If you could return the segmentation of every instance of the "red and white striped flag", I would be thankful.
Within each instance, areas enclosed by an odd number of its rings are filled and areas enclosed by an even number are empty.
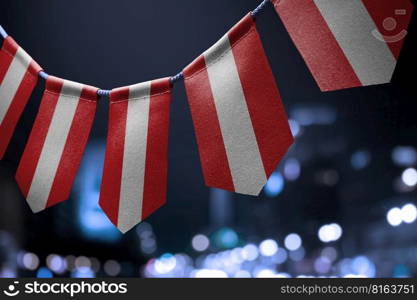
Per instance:
[[[97,104],[97,88],[92,87],[50,76],[46,82],[46,87],[39,110],[28,141],[17,171],[16,178],[22,192],[32,210],[36,213],[68,199],[92,126]]]
[[[413,10],[413,6],[410,0],[294,0],[272,0],[274,5],[295,44],[301,53],[322,91],[329,91],[354,87],[388,83],[391,81],[407,31]]]
[[[23,111],[38,80],[38,74],[41,70],[41,67],[14,41],[11,37],[7,37],[4,41],[0,54],[0,159],[2,159],[12,137],[16,126]]]
[[[127,232],[166,203],[167,166],[169,119],[171,96],[171,86],[169,77],[132,86],[116,89],[111,92],[110,101],[110,110],[107,145],[100,199],[100,205],[114,225],[123,233]]]
[[[253,17],[249,14],[227,33],[223,38],[187,67],[184,71],[186,89],[194,123],[205,180],[208,186],[251,195],[258,195],[269,177],[276,168],[279,162],[293,142],[293,137],[290,130],[287,118],[275,80],[262,45]]]

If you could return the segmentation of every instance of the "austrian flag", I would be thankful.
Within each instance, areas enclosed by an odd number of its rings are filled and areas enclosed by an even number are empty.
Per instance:
[[[68,199],[75,176],[81,161],[93,122],[97,104],[97,88],[92,87],[50,76],[46,82],[46,87],[38,113],[16,174],[18,184],[29,205],[34,212],[38,212]]]
[[[269,177],[275,170],[279,162],[293,142],[293,138],[276,83],[261,42],[253,17],[249,14],[234,27],[217,43],[187,67],[184,71],[186,89],[193,119],[206,185],[248,195],[258,195]]]
[[[2,159],[4,154],[13,135],[14,130],[36,84],[38,80],[38,74],[42,69],[11,37],[7,37],[4,41],[0,54],[0,159]]]
[[[303,57],[322,91],[329,91],[354,87],[388,83],[390,82],[395,69],[411,18],[413,6],[410,0],[272,0],[275,7],[292,39]]]
[[[111,92],[110,101],[110,112],[105,162],[100,197],[100,205],[111,221],[123,233],[127,232],[166,203],[168,139],[170,106],[171,102],[171,85],[169,77],[132,86],[115,89]]]

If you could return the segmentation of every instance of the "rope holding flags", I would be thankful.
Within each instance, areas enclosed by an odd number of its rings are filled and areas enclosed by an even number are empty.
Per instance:
[[[191,111],[206,185],[238,193],[257,196],[294,141],[278,88],[256,26],[255,17],[271,2],[322,91],[332,91],[347,88],[387,83],[391,80],[407,31],[413,8],[409,0],[392,1],[388,0],[264,0],[253,12],[247,15],[216,43],[177,75],[108,91],[48,75],[0,26],[0,34],[5,38],[0,53],[0,159],[2,159],[21,115],[40,76],[47,81],[37,116],[16,173],[16,180],[31,209],[36,213],[68,199],[92,126],[99,97],[109,97],[109,120],[105,159],[99,204],[112,223],[124,234],[152,214],[166,203],[169,122],[172,88],[177,81],[184,79],[188,101]],[[388,17],[394,14],[401,17],[398,23],[405,29],[396,35],[387,35],[397,24]]]

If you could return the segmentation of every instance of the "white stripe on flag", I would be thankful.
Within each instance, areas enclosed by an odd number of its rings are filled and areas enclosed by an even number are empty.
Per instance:
[[[58,99],[51,123],[41,153],[27,197],[28,202],[34,212],[38,212],[45,209],[48,199],[61,158],[74,117],[79,101],[80,96],[84,85],[73,82],[65,81],[60,95]]]
[[[266,175],[247,105],[233,53],[231,49],[230,42],[226,34],[217,44],[204,53],[210,83],[218,116],[233,181],[236,192],[250,195],[259,194],[259,186],[263,186],[266,181]],[[221,52],[223,52],[221,60],[217,61]]]
[[[4,79],[0,86],[0,124],[2,123],[14,98],[15,95],[25,75],[32,60],[30,56],[21,48],[19,47],[16,54],[13,59],[11,64],[8,69]]]
[[[396,60],[386,43],[381,42],[372,35],[372,31],[377,27],[361,0],[314,0],[315,3],[329,27],[345,54],[361,82],[364,86],[376,84],[390,81],[396,65]]]
[[[144,185],[147,144],[148,126],[150,106],[150,98],[151,82],[147,82],[130,87],[130,92],[128,104],[123,162],[118,218],[118,228],[123,232],[127,232],[141,220],[142,214],[142,209]]]

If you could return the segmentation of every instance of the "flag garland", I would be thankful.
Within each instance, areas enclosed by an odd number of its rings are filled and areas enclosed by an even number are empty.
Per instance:
[[[394,11],[404,16],[399,23],[407,29],[413,7],[408,1],[371,0],[332,1],[328,0],[265,0],[254,12],[246,16],[221,39],[176,76],[107,91],[47,75],[35,61],[6,34],[0,26],[0,32],[5,38],[0,54],[0,159],[2,159],[24,108],[37,82],[38,74],[46,79],[46,86],[40,107],[16,174],[17,182],[32,211],[38,212],[68,199],[91,129],[99,96],[110,96],[110,113],[105,162],[99,204],[108,217],[121,232],[125,233],[166,203],[168,138],[172,83],[183,77],[193,119],[205,181],[208,186],[250,195],[258,194],[293,142],[293,139],[279,91],[256,27],[254,16],[265,7],[268,2],[272,3],[322,91],[327,91],[390,82],[407,31],[392,36],[384,34],[384,30],[391,30],[396,25],[383,19]],[[404,9],[398,10],[398,1]]]
[[[257,196],[289,147],[293,143],[293,139],[275,80],[266,56],[252,16],[250,13],[242,20],[217,43],[187,67],[184,71],[186,89],[194,123],[206,184],[210,186],[240,193]]]

